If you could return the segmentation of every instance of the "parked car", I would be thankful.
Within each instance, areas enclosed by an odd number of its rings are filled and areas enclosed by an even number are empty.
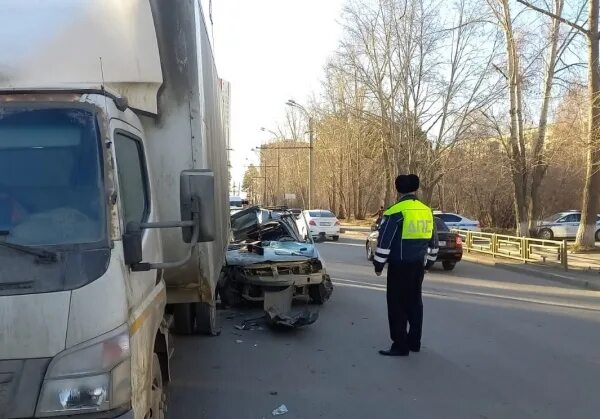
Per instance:
[[[461,260],[463,255],[462,240],[458,234],[451,232],[449,228],[442,219],[436,216],[435,219],[439,245],[439,250],[436,262],[441,262],[444,270],[449,271],[454,269],[456,264]],[[366,249],[367,259],[372,261],[377,247],[378,231],[373,231],[368,237],[366,243]],[[426,265],[427,269],[431,268],[435,262],[428,261]]]
[[[451,229],[457,229],[473,231],[477,232],[481,231],[479,221],[473,220],[459,214],[439,211],[434,211],[434,216],[439,218]]]
[[[310,233],[313,238],[317,238],[320,236],[325,236],[326,238],[330,238],[334,241],[338,241],[340,233],[340,222],[332,211],[316,209],[317,210],[306,210],[302,212],[310,230]]]
[[[559,212],[544,220],[538,222],[536,227],[532,233],[535,236],[545,240],[575,238],[578,231],[581,219],[581,212],[572,210],[571,211]],[[597,216],[596,226],[597,230],[595,234],[596,241],[600,241],[600,216]]]

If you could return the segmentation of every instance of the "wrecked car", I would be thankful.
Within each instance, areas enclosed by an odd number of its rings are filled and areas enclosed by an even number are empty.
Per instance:
[[[277,210],[251,207],[231,215],[231,238],[226,255],[226,264],[218,287],[221,300],[226,306],[236,306],[245,301],[256,302],[263,301],[265,311],[272,317],[289,315],[293,299],[305,299],[317,304],[322,304],[330,297],[333,287],[314,242],[310,237],[304,236],[299,231],[296,217],[290,212],[284,209]]]

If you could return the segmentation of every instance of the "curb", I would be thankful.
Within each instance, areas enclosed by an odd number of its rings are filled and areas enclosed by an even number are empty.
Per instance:
[[[340,231],[340,234],[348,236],[359,237],[363,238],[367,238],[369,234],[370,233],[366,231],[346,230],[344,231]]]
[[[503,263],[496,261],[483,259],[466,254],[463,256],[463,260],[484,265],[496,267],[518,273],[523,273],[531,275],[543,275],[547,279],[554,282],[558,282],[567,285],[571,285],[590,290],[596,291],[600,291],[600,280],[595,281],[557,273],[548,271],[547,269],[541,269],[532,265]]]

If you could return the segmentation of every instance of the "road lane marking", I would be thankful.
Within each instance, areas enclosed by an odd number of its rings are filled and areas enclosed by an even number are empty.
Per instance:
[[[381,287],[370,286],[354,284],[337,282],[332,282],[337,286],[346,287],[357,288],[373,290],[380,291],[386,291],[386,289]]]
[[[470,291],[462,291],[446,290],[447,295],[453,294],[479,297],[521,302],[543,305],[565,308],[590,311],[600,312],[600,307],[577,304],[570,304],[533,298],[513,296],[507,296],[489,293]],[[423,294],[438,295],[439,290],[432,292],[423,292]]]
[[[469,296],[483,298],[495,299],[541,305],[580,310],[600,312],[600,307],[576,304],[570,304],[532,298],[513,296],[507,296],[489,293],[471,291],[455,290],[434,290],[430,291],[423,291],[423,295],[433,297],[454,297]],[[342,279],[343,278],[332,278],[334,285],[345,287],[357,288],[381,291],[386,291],[387,288],[385,284],[377,284],[365,282]]]
[[[363,247],[366,245],[362,244],[347,243],[333,242],[325,242],[321,244],[339,245],[342,245],[359,247]]]
[[[374,285],[385,286],[385,284],[370,283],[365,281],[360,281],[344,279],[342,278],[332,277],[331,279],[335,281],[344,281],[344,282],[360,284],[367,285]]]

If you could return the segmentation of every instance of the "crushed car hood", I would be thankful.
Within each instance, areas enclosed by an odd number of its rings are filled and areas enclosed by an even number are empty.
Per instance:
[[[308,259],[319,258],[319,255],[313,244],[294,242],[280,242],[273,241],[261,243],[264,253],[263,255],[243,249],[231,249],[227,251],[226,260],[228,266],[242,266],[273,262],[287,262],[304,261]]]
[[[235,213],[231,215],[231,222],[232,242],[238,242],[250,240],[255,241],[281,240],[283,236],[289,241],[303,242],[304,240],[298,229],[295,217],[292,213],[285,211],[273,211],[255,206]]]
[[[236,213],[231,216],[232,241],[229,246],[226,256],[227,266],[245,266],[257,264],[285,262],[298,262],[313,259],[321,259],[312,240],[301,237],[294,215],[287,211],[279,211],[266,209],[255,206]]]

